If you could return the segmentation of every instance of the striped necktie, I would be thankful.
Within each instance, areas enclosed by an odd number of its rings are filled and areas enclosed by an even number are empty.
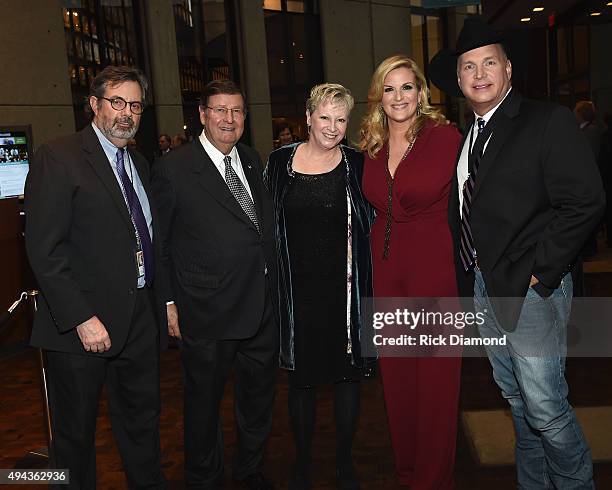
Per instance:
[[[468,166],[469,172],[467,180],[464,182],[462,194],[463,198],[461,224],[461,238],[460,255],[464,269],[468,271],[473,268],[476,262],[476,252],[470,224],[469,220],[473,194],[478,169],[486,141],[491,132],[490,128],[485,134],[486,121],[482,118],[478,118],[476,122],[478,127],[478,136],[472,148],[469,149],[468,156]]]

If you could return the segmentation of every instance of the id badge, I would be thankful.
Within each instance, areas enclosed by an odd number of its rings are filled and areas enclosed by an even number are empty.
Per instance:
[[[136,250],[136,261],[138,272],[138,279],[143,278],[145,275],[144,254],[142,250],[138,250],[137,252]]]

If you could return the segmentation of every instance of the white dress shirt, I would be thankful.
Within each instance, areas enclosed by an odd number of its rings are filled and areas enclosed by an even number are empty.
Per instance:
[[[203,129],[199,138],[206,152],[221,175],[225,182],[225,164],[224,159],[226,155],[219,151],[207,138]],[[242,166],[238,152],[234,145],[228,155],[231,157],[231,163],[232,167],[249,194],[249,195],[253,201],[252,194]]]
[[[486,125],[495,112],[509,94],[512,88],[510,87],[503,99],[492,109],[482,116],[474,113],[475,119],[470,129],[471,133],[467,135],[461,153],[458,163],[457,170],[460,215],[462,216],[463,194],[463,186],[469,175],[468,166],[469,145],[475,143],[478,135],[478,127],[476,123],[477,118],[481,118],[485,120]],[[483,150],[483,155],[486,150],[492,134],[491,134],[485,143]]]

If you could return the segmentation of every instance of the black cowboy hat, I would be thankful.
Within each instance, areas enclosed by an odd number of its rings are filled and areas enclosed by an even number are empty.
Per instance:
[[[500,44],[505,45],[507,41],[505,34],[496,30],[490,26],[479,16],[472,16],[465,19],[463,28],[460,33],[454,50],[446,48],[439,51],[431,60],[429,66],[429,75],[432,82],[441,90],[449,95],[464,97],[458,85],[456,70],[458,57],[462,54],[477,48],[492,44]]]

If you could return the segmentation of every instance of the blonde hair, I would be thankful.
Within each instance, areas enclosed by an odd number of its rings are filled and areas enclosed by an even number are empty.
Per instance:
[[[354,106],[354,99],[350,91],[345,87],[339,84],[331,83],[325,83],[314,86],[311,90],[310,95],[306,102],[306,109],[311,115],[321,103],[328,102],[332,104],[338,104],[345,105],[349,114]]]
[[[407,68],[413,72],[419,93],[419,113],[413,126],[406,134],[408,141],[421,130],[427,121],[432,120],[436,125],[448,123],[446,118],[436,109],[429,104],[429,90],[424,76],[416,62],[404,55],[394,55],[382,61],[373,74],[368,95],[368,110],[361,123],[359,147],[362,151],[367,151],[370,157],[374,159],[389,137],[387,117],[381,105],[385,78],[391,71],[403,67]]]

